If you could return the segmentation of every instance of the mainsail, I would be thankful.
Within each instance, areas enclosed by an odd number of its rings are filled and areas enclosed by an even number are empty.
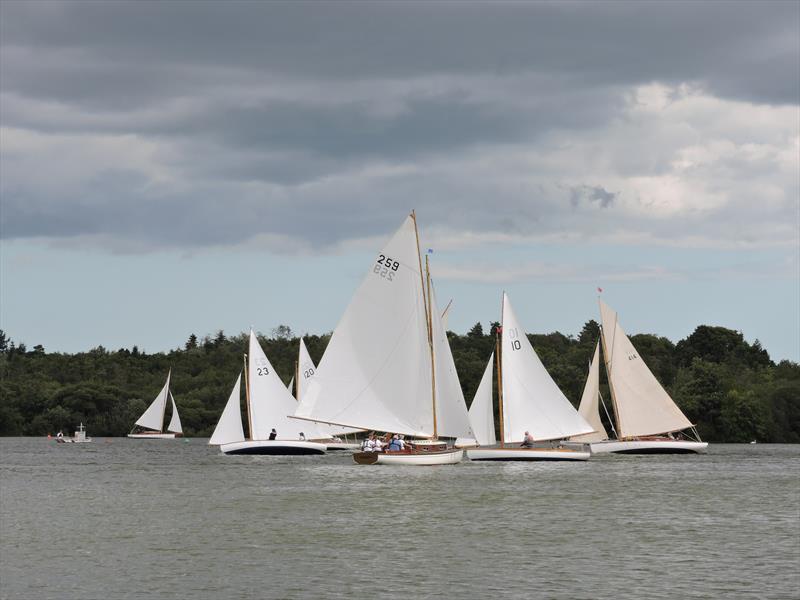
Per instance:
[[[480,446],[490,446],[497,443],[495,431],[492,385],[492,376],[494,357],[494,353],[492,353],[482,377],[469,410],[470,423],[475,436],[471,438],[466,437],[456,440],[456,446],[466,446],[476,443]]]
[[[151,404],[136,422],[135,424],[144,428],[158,431],[162,430],[167,398],[169,393],[169,388],[171,373],[171,368],[164,386]],[[176,410],[173,414],[177,414]]]
[[[619,324],[616,312],[600,300],[603,348],[617,423],[617,432],[620,439],[631,437],[652,435],[677,431],[692,427],[691,423],[674,402],[639,356],[635,348]]]
[[[503,441],[507,443],[520,442],[524,439],[524,434],[526,430],[537,440],[563,439],[574,435],[593,432],[593,428],[575,409],[546,370],[530,343],[511,306],[508,295],[503,293],[502,350],[503,432]]]
[[[571,437],[571,440],[575,441],[588,442],[599,441],[608,439],[608,435],[603,425],[600,417],[599,406],[600,395],[599,392],[599,340],[590,365],[589,372],[580,403],[578,411],[595,430],[593,433],[585,434]]]
[[[238,377],[218,423],[208,443],[210,445],[220,445],[235,442],[244,441],[245,437],[244,435],[241,415],[240,398],[241,372]]]
[[[365,429],[371,429],[428,437],[434,433],[431,397],[431,358],[428,337],[428,327],[414,215],[408,217],[375,259],[336,328],[315,375],[301,399],[295,415],[304,419]]]
[[[248,368],[249,401],[252,430],[250,438],[254,440],[267,440],[273,427],[277,430],[279,439],[298,439],[301,432],[310,440],[322,437],[312,425],[288,417],[297,409],[297,403],[272,367],[257,339],[255,334],[251,329],[249,344]]]

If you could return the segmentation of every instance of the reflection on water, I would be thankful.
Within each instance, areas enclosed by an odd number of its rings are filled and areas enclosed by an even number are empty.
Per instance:
[[[318,457],[226,457],[205,445],[205,441],[101,439],[86,445],[58,445],[43,439],[0,439],[0,598],[368,598],[387,595],[463,597],[638,598],[649,596],[787,598],[800,595],[798,446],[712,445],[705,456],[602,456],[585,463],[470,463],[432,468],[357,466],[347,454]]]

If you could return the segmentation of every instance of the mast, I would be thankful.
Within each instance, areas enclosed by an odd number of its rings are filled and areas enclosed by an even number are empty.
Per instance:
[[[246,408],[248,420],[248,424],[249,430],[248,429],[249,436],[252,441],[253,437],[253,429],[251,412],[250,403],[249,382],[248,371],[248,355],[245,353],[243,356],[244,368],[245,380],[246,402]]]
[[[168,372],[167,385],[167,392],[164,403],[162,411],[162,415],[161,422],[160,432],[164,433],[164,424],[166,411],[167,399],[170,393],[169,389],[169,385],[171,376],[171,367]]]
[[[504,422],[503,399],[502,376],[502,364],[501,360],[502,346],[501,341],[503,317],[503,304],[501,307],[501,314],[500,331],[496,333],[496,355],[498,390],[499,427],[500,439],[500,447],[504,448]]]
[[[428,284],[428,292],[426,297],[425,290],[425,279],[423,274],[420,249],[419,244],[419,237],[415,211],[412,210],[411,215],[414,225],[421,280],[423,295],[423,301],[426,314],[426,318],[428,333],[428,340],[431,359],[431,374],[432,380],[431,392],[432,404],[433,426],[433,439],[437,439],[438,435],[437,429],[436,408],[435,379],[435,371],[434,354],[430,305],[430,281],[429,262],[426,254],[426,268]]]
[[[299,401],[300,399],[300,393],[299,395],[300,390],[299,367],[299,360],[295,360],[295,376],[294,380],[295,384],[294,385],[295,389],[294,394],[295,392],[295,399]]]
[[[433,438],[438,439],[436,405],[435,380],[435,355],[433,343],[432,322],[431,310],[428,310],[427,318],[428,324],[428,329],[429,343],[431,355],[432,396],[433,431]],[[432,307],[431,296],[431,282],[429,266],[429,258],[426,253],[426,271],[427,283],[428,307]]]
[[[621,429],[619,421],[619,411],[617,405],[616,397],[613,386],[611,377],[610,358],[606,344],[606,329],[601,317],[601,342],[603,354],[603,360],[606,370],[610,393],[614,410],[614,420],[617,426],[615,432],[619,441],[623,438],[620,436]]]

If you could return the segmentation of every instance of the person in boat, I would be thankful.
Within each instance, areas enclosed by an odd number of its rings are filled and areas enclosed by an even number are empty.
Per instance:
[[[59,431],[56,436],[57,441],[63,441],[63,432],[61,431]]]
[[[275,440],[277,436],[277,433],[275,428],[272,428],[271,432],[269,435],[269,440]]]
[[[529,448],[534,446],[534,440],[532,436],[529,432],[530,431],[525,431],[524,434],[524,438],[522,444],[521,442],[521,447],[524,447]]]
[[[367,452],[371,452],[375,450],[375,432],[369,432],[368,436],[362,443],[362,451]]]
[[[299,435],[300,442],[301,441],[306,441],[306,436],[305,438],[304,432],[300,432]]]
[[[372,451],[377,452],[382,452],[384,448],[384,444],[381,438],[376,436],[373,441]]]
[[[399,434],[394,434],[392,437],[390,442],[387,448],[387,451],[396,452],[403,450],[404,444],[402,440],[400,439]]]

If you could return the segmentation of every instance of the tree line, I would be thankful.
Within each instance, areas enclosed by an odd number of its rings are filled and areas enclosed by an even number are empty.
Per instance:
[[[199,338],[193,333],[181,348],[165,353],[149,354],[135,347],[111,351],[99,346],[81,354],[49,353],[39,344],[29,350],[24,343],[15,343],[0,329],[0,436],[38,436],[59,431],[70,432],[82,421],[92,436],[125,436],[164,384],[168,369],[172,369],[172,387],[186,436],[210,436],[243,364],[249,334],[227,335],[222,331]],[[800,442],[800,364],[784,360],[776,364],[758,341],[748,343],[740,332],[721,327],[701,325],[688,337],[676,343],[658,335],[642,334],[630,336],[641,357],[705,439],[711,442]],[[568,398],[577,406],[600,329],[597,321],[588,321],[576,337],[559,333],[527,335],[546,368]],[[469,406],[495,344],[496,322],[485,332],[480,322],[464,335],[447,332],[466,401]],[[276,372],[288,383],[293,374],[300,341],[286,325],[258,337]],[[330,334],[303,337],[312,359],[318,364],[330,338]],[[601,369],[601,393],[612,411],[606,375]]]

